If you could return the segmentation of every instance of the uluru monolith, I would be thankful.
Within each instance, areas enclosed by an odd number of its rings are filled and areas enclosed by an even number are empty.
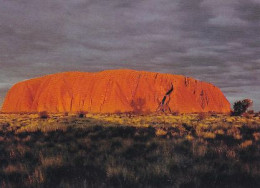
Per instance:
[[[162,104],[167,106],[163,108],[170,112],[190,113],[197,112],[214,112],[225,113],[230,112],[230,104],[221,91],[214,85],[191,78],[179,75],[165,74],[152,72],[129,70],[109,70],[94,73],[82,72],[66,72],[49,75],[20,82],[14,85],[7,94],[2,107],[2,112],[37,112],[41,111],[56,112],[69,112],[86,111],[96,113],[138,112],[157,112]]]

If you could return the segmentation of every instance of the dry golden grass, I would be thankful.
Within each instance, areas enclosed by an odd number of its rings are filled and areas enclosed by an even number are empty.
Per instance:
[[[152,114],[148,115],[120,114],[85,114],[80,117],[78,113],[60,114],[48,114],[48,118],[43,118],[36,113],[34,114],[0,114],[0,187],[123,187],[233,187],[260,187],[260,181],[260,120],[259,116],[251,115],[247,117],[232,117],[222,114],[192,114],[188,115]]]
[[[245,148],[252,145],[253,144],[252,140],[245,140],[244,142],[240,144],[241,148]]]
[[[156,128],[156,133],[154,133],[158,136],[165,136],[167,133],[168,132],[162,129],[163,128],[158,128],[157,130]]]

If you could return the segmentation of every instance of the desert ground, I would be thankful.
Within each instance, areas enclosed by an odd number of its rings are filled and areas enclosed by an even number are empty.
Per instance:
[[[242,117],[219,114],[160,114],[143,115],[125,114],[67,114],[1,114],[0,115],[0,188],[11,187],[238,187],[260,187],[260,118],[258,114],[248,114]]]

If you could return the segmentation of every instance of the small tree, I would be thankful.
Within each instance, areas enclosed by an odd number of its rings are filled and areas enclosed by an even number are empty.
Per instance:
[[[241,115],[246,112],[248,108],[252,106],[253,102],[253,101],[249,99],[245,99],[241,101],[236,101],[233,106],[233,115],[239,116],[240,115]]]

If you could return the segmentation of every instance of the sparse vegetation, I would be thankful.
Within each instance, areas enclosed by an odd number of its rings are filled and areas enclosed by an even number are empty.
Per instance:
[[[39,114],[23,114],[19,115],[5,114],[0,114],[0,188],[11,187],[241,187],[260,187],[260,116],[252,116],[248,118],[240,116],[230,116],[217,114],[200,117],[200,114],[182,115],[176,116],[164,114],[160,115],[145,115],[111,114],[99,115],[87,114],[81,119],[77,113],[66,116],[62,114],[50,114],[48,119],[39,118]]]

